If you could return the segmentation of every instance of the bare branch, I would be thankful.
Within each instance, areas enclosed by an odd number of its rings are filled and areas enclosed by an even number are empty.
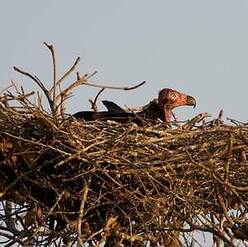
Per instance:
[[[51,90],[49,91],[49,95],[52,95],[52,98],[55,105],[56,89],[56,80],[57,82],[56,76],[57,72],[56,71],[56,60],[55,51],[53,45],[47,44],[49,43],[44,42],[45,46],[50,50],[52,56],[53,76],[53,86]]]
[[[49,92],[44,85],[37,76],[33,76],[33,75],[18,68],[14,66],[14,70],[30,78],[35,82],[36,82],[39,87],[41,88],[45,95],[47,99],[51,110],[53,114],[55,114],[54,107],[54,103],[50,96]]]
[[[146,81],[144,81],[134,86],[130,87],[124,87],[112,86],[102,85],[86,82],[82,83],[85,85],[86,85],[99,88],[111,89],[118,90],[123,90],[127,91],[129,90],[133,90],[139,87],[140,87],[146,83]]]
[[[57,87],[59,85],[60,85],[63,80],[67,78],[65,77],[67,77],[73,72],[80,61],[80,57],[77,57],[77,58],[74,63],[68,71],[56,82]]]
[[[87,185],[86,185],[84,189],[84,191],[81,202],[79,214],[78,218],[77,229],[77,237],[78,241],[77,246],[79,247],[83,245],[82,238],[82,219],[84,215],[84,212],[85,204],[87,200],[89,189]]]
[[[89,79],[96,75],[96,74],[99,72],[95,71],[93,72],[89,75],[87,75],[87,79]]]
[[[106,88],[102,88],[97,94],[92,102],[91,98],[90,100],[89,100],[91,104],[91,107],[95,113],[96,112],[98,111],[97,106],[97,101],[100,95],[105,89]]]

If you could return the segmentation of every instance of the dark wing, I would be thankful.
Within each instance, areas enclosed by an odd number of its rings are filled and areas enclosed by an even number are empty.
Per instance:
[[[82,119],[86,121],[103,120],[111,120],[123,123],[137,118],[135,114],[134,113],[122,112],[110,112],[106,111],[100,112],[86,111],[82,111],[74,114],[72,116],[77,119]]]
[[[121,113],[126,112],[126,111],[115,103],[111,101],[103,100],[102,102],[106,108],[107,108],[109,112],[114,112]]]
[[[163,110],[162,112],[158,105],[157,100],[153,100],[155,101],[152,101],[142,109],[142,111],[134,113],[132,112],[127,112],[125,111],[120,107],[114,103],[110,101],[103,101],[104,105],[108,108],[109,111],[96,112],[90,111],[84,111],[78,112],[72,115],[73,117],[77,119],[81,119],[86,121],[103,120],[101,121],[111,120],[116,121],[121,123],[125,123],[129,121],[133,122],[141,126],[142,126],[143,122],[142,123],[143,119],[157,120],[156,119],[158,118],[163,119]]]

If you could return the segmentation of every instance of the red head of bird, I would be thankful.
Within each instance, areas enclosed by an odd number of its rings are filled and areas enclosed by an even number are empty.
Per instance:
[[[168,88],[163,88],[159,93],[158,102],[160,109],[164,112],[165,118],[165,122],[170,122],[171,113],[173,109],[179,106],[183,106],[187,105],[195,107],[196,105],[196,101],[193,97]]]

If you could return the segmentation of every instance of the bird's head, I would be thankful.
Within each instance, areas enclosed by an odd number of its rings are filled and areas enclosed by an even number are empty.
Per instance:
[[[169,122],[171,110],[177,107],[182,106],[186,106],[186,105],[195,107],[196,105],[196,101],[193,97],[169,88],[163,88],[159,93],[158,102],[160,109],[164,111],[165,113],[166,122]]]

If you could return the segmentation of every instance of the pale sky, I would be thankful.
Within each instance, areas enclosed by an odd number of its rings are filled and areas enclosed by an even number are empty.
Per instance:
[[[79,69],[81,73],[90,73],[97,69],[98,73],[93,79],[95,82],[112,85],[130,86],[142,81],[148,81],[143,87],[130,92],[114,91],[109,91],[102,94],[100,100],[107,99],[114,101],[122,106],[134,107],[144,105],[157,96],[157,92],[164,87],[170,87],[194,96],[198,102],[197,108],[184,107],[176,111],[177,118],[181,120],[189,118],[201,112],[208,112],[215,117],[223,107],[225,116],[248,121],[247,103],[248,79],[248,4],[246,0],[120,0],[89,1],[83,0],[66,1],[58,0],[44,0],[40,1],[26,0],[19,1],[7,0],[0,0],[0,14],[1,40],[0,51],[1,57],[0,90],[9,85],[11,78],[28,90],[38,89],[30,80],[23,77],[11,69],[15,65],[34,73],[47,83],[51,80],[50,65],[50,54],[42,44],[44,40],[53,44],[57,49],[59,73],[61,73],[72,64],[77,55],[81,57],[81,63]],[[74,92],[74,98],[67,103],[67,112],[71,113],[82,110],[89,109],[88,99],[93,97],[97,91],[91,88],[82,87]]]

